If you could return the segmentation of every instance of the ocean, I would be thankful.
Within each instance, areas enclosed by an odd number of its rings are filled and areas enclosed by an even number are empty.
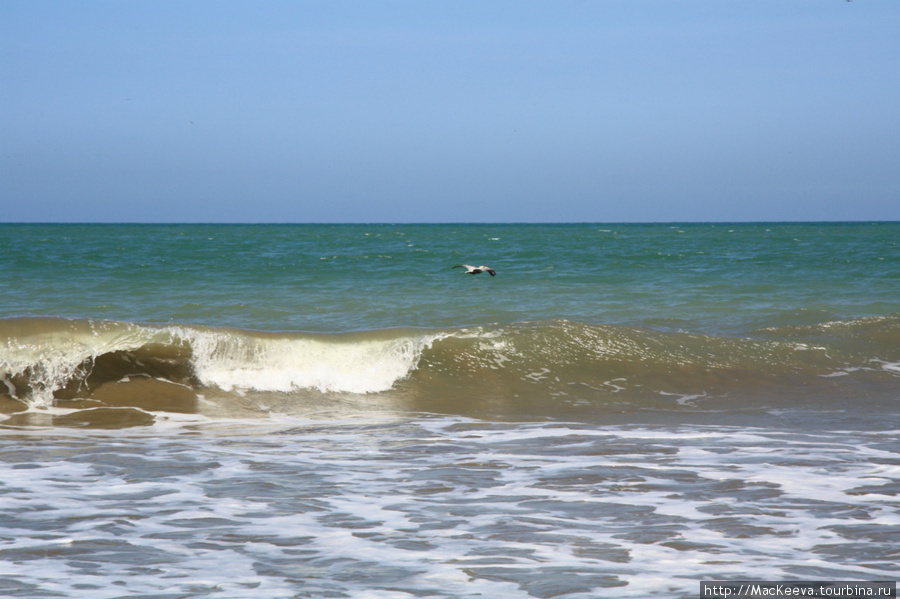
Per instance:
[[[163,598],[496,598],[697,597],[703,580],[870,581],[900,579],[900,223],[670,224],[248,225],[0,225],[0,593],[8,597]],[[468,275],[458,264],[487,265],[497,273]]]

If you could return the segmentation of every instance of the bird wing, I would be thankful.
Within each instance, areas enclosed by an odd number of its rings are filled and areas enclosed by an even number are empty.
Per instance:
[[[485,270],[493,277],[496,276],[496,273],[494,269],[491,269],[489,268]]]

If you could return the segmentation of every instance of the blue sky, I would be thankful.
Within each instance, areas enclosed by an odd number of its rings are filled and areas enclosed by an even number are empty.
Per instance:
[[[738,0],[370,1],[2,0],[0,8],[0,221],[88,222],[578,222],[849,220],[900,220],[900,0]]]

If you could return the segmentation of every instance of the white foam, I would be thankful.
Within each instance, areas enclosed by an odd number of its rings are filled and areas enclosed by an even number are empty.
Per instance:
[[[877,360],[873,360],[880,364],[882,369],[893,374],[900,375],[900,362],[895,363]]]
[[[701,399],[707,396],[706,392],[699,394],[683,394],[660,391],[658,393],[665,396],[673,396],[677,398],[675,402],[679,405],[690,406],[695,406],[695,402],[692,400]]]
[[[204,384],[228,391],[256,390],[285,392],[306,388],[327,392],[369,393],[386,391],[414,370],[423,351],[443,335],[435,334],[397,334],[341,336],[280,335],[178,326],[157,327],[105,322],[73,321],[49,331],[31,333],[24,338],[9,337],[0,349],[0,382],[15,396],[12,379],[20,375],[29,381],[31,392],[27,399],[33,408],[45,409],[53,405],[54,393],[74,380],[84,380],[89,375],[98,356],[118,351],[131,351],[152,343],[190,348],[191,365],[197,378]]]
[[[93,366],[93,359],[105,353],[134,349],[152,341],[157,332],[151,329],[134,325],[96,321],[60,321],[68,326],[36,330],[23,338],[7,337],[0,351],[0,372],[12,396],[16,397],[10,381],[15,376],[24,376],[30,381],[31,395],[25,398],[35,408],[47,408],[53,404],[53,393],[73,380],[86,378]]]
[[[817,569],[839,579],[893,579],[900,571],[883,557],[893,555],[890,533],[900,520],[897,497],[877,488],[897,478],[895,431],[879,433],[787,433],[719,427],[650,428],[570,426],[564,423],[488,423],[458,418],[316,422],[283,419],[288,428],[247,436],[177,435],[174,429],[155,426],[155,436],[125,431],[69,431],[65,441],[34,436],[35,443],[18,443],[14,461],[0,461],[0,508],[17,516],[0,542],[0,577],[8,584],[31,584],[64,596],[100,597],[121,596],[120,581],[127,575],[129,592],[149,595],[163,593],[228,598],[312,596],[387,597],[440,596],[526,598],[553,592],[566,598],[692,596],[700,579],[786,579]],[[866,556],[860,556],[858,532],[866,534]],[[595,585],[612,577],[622,586],[604,588]]]
[[[300,337],[254,337],[231,333],[225,334],[215,331],[187,331],[181,333],[189,338],[193,353],[192,361],[195,374],[202,383],[228,391],[242,389],[286,392],[306,388],[326,392],[372,393],[386,391],[414,370],[422,353],[437,337],[433,335],[403,336],[380,339]]]

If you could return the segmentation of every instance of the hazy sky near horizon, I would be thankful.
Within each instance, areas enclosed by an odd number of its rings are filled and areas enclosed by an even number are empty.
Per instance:
[[[422,1],[42,0],[2,0],[0,10],[0,222],[579,222],[846,220],[900,220],[900,0],[687,0]]]

